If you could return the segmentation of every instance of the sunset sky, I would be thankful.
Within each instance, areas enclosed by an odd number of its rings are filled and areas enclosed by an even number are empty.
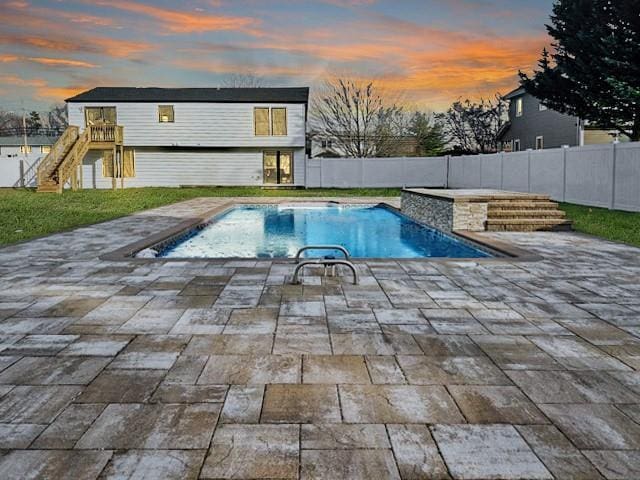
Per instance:
[[[403,102],[420,108],[440,110],[459,97],[477,98],[498,91],[505,93],[516,85],[518,69],[530,70],[535,64],[541,48],[549,43],[544,26],[551,10],[552,0],[191,0],[186,1],[62,0],[48,1],[0,0],[0,108],[16,109],[21,107],[43,109],[77,92],[97,86],[218,86],[229,73],[250,73],[262,75],[267,86],[313,86],[333,75],[372,80]]]

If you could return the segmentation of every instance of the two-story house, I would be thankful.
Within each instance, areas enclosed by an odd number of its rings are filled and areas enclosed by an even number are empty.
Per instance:
[[[305,137],[309,88],[161,88],[99,87],[82,93],[66,100],[70,127],[43,161],[39,170],[39,186],[41,191],[60,191],[68,183],[74,188],[96,188],[158,186],[228,185],[303,185],[304,179]]]
[[[610,143],[621,139],[615,131],[609,131],[591,127],[585,122],[577,117],[564,114],[548,108],[532,95],[520,87],[507,94],[504,98],[509,101],[509,120],[503,127],[497,136],[503,151],[518,151],[530,149],[558,148],[564,146],[580,146],[594,144]]]

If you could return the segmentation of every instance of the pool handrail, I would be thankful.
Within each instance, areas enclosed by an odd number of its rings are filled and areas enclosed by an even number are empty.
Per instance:
[[[347,260],[339,259],[311,259],[309,260],[305,260],[297,264],[293,275],[292,284],[296,285],[300,283],[299,278],[299,274],[302,269],[306,266],[311,265],[321,265],[325,267],[328,266],[342,265],[346,266],[351,269],[353,276],[353,284],[358,286],[359,282],[359,276],[355,266],[353,263]]]
[[[346,248],[340,245],[308,245],[299,249],[296,254],[295,259],[296,263],[300,263],[300,257],[303,252],[307,250],[335,250],[339,251],[344,254],[345,260],[350,261],[350,254]]]

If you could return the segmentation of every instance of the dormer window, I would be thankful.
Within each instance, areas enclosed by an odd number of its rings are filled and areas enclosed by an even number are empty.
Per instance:
[[[174,123],[174,109],[173,105],[160,105],[158,107],[159,123]]]
[[[516,99],[516,108],[515,106],[516,113],[516,117],[521,117],[523,114],[523,98],[521,97]]]

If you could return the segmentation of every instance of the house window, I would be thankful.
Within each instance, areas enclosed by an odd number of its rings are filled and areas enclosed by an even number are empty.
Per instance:
[[[263,180],[265,184],[293,184],[293,153],[290,151],[265,151],[263,154]]]
[[[286,108],[271,108],[271,115],[272,135],[277,136],[287,136],[287,113]]]
[[[255,136],[270,136],[269,108],[257,107],[254,110],[254,118]]]
[[[256,107],[254,110],[254,131],[256,136],[287,136],[287,112],[286,108],[280,108]]]
[[[28,154],[32,153],[32,147],[30,146],[21,145],[20,148],[20,152],[24,154]]]
[[[544,141],[543,136],[537,136],[536,139],[536,144],[535,142],[536,148],[537,150],[541,150],[544,149]]]
[[[523,98],[520,98],[516,99],[516,117],[521,117],[523,114]]]
[[[516,152],[520,151],[521,150],[521,146],[520,139],[517,139],[513,140],[513,151]]]
[[[174,109],[173,105],[159,105],[158,108],[159,123],[174,123]]]
[[[539,103],[539,111],[545,111],[549,108],[547,106],[542,104],[543,103]]]
[[[42,146],[41,145],[40,150],[42,154],[46,154],[50,153],[51,149],[51,146],[49,145],[45,145],[47,146]]]
[[[115,125],[117,120],[116,113],[116,107],[85,107],[85,126],[102,125],[107,124],[111,125]]]
[[[328,142],[326,140],[322,140],[321,143],[321,148],[326,149],[328,146]]]

